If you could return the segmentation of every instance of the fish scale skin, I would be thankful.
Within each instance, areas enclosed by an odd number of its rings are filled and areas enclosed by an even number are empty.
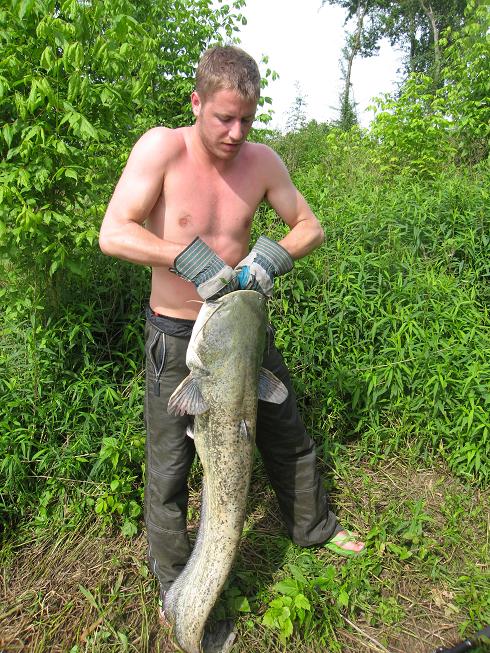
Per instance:
[[[246,506],[254,454],[258,379],[265,343],[267,319],[265,297],[254,291],[237,291],[212,302],[204,302],[197,320],[188,348],[187,363],[192,375],[199,381],[199,388],[210,409],[194,418],[194,441],[203,469],[203,495],[199,530],[192,554],[186,566],[167,593],[164,607],[166,616],[173,625],[177,643],[185,653],[203,653],[201,642],[205,625],[227,579],[237,552],[246,514]]]

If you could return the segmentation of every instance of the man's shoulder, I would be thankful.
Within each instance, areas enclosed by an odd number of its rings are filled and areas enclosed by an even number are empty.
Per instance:
[[[276,152],[270,147],[261,143],[247,142],[246,144],[247,150],[247,156],[255,162],[255,163],[267,166],[274,165],[281,161]]]
[[[181,128],[173,129],[161,126],[157,126],[150,129],[141,136],[134,147],[142,156],[146,156],[150,155],[159,159],[170,159],[177,155],[186,148],[185,131],[186,128]]]
[[[246,141],[246,145],[254,156],[262,157],[267,156],[277,156],[272,148],[262,143],[258,143],[250,141]]]
[[[278,154],[269,146],[261,143],[248,142],[247,144],[249,148],[247,156],[250,163],[254,168],[260,170],[260,173],[264,180],[271,180],[282,174],[285,168],[284,164]]]

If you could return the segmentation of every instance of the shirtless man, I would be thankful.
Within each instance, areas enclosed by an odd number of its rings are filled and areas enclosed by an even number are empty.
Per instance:
[[[204,298],[216,297],[230,291],[251,288],[271,297],[274,277],[290,271],[294,260],[305,256],[324,241],[323,229],[300,193],[295,188],[281,159],[267,146],[245,142],[255,116],[260,90],[260,75],[255,61],[240,49],[228,46],[211,48],[202,57],[198,67],[195,90],[191,96],[195,125],[176,129],[157,127],[144,134],[134,147],[108,207],[100,232],[100,246],[103,253],[152,267],[152,281],[146,328],[147,384],[145,402],[145,422],[147,427],[145,509],[150,564],[160,583],[162,596],[184,567],[190,553],[186,524],[188,492],[187,478],[195,453],[192,439],[186,437],[187,417],[167,415],[168,397],[188,373],[184,360],[192,326]],[[316,467],[314,444],[301,423],[287,370],[274,344],[271,329],[263,365],[274,372],[289,388],[289,398],[279,406],[258,402],[257,443],[292,540],[300,546],[323,544],[343,555],[359,555],[365,546],[340,527],[334,514],[329,510],[327,497]],[[249,253],[249,239],[254,212],[264,198],[290,228],[279,244],[262,235]]]

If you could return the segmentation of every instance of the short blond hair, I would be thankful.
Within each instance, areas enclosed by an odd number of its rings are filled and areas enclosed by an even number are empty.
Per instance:
[[[261,79],[259,69],[254,59],[243,50],[234,46],[214,46],[206,51],[202,56],[197,67],[196,80],[196,90],[203,101],[219,90],[227,89],[235,91],[247,100],[258,101],[260,95]]]

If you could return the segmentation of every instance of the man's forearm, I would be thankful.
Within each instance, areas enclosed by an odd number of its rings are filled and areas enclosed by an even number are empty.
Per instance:
[[[279,241],[279,244],[286,249],[293,259],[299,259],[305,256],[318,247],[323,243],[325,238],[323,229],[317,219],[313,217],[305,219],[297,223],[283,239]]]
[[[99,238],[99,245],[103,253],[112,256],[138,264],[155,267],[172,266],[176,256],[184,249],[183,245],[164,240],[160,238],[137,223],[130,222],[117,229],[102,226]]]

